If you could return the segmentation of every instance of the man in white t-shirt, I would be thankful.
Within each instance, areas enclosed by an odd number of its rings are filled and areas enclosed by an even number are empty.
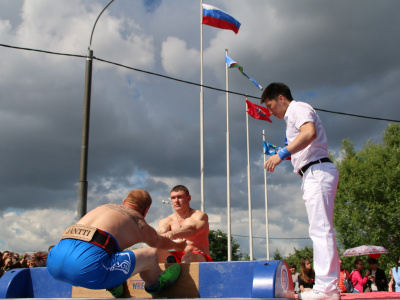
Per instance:
[[[329,158],[326,135],[319,116],[309,104],[293,100],[289,87],[282,83],[271,83],[263,92],[261,100],[275,117],[286,120],[286,134],[288,145],[267,160],[265,167],[266,171],[273,172],[276,166],[290,156],[294,171],[302,177],[302,185],[303,199],[305,203],[309,221],[309,233],[313,243],[314,256],[313,260],[316,278],[313,290],[298,295],[300,299],[340,299],[339,281],[340,271],[335,235],[333,229],[333,217],[334,203],[339,177],[338,170]]]
[[[385,291],[387,289],[388,285],[387,279],[385,273],[382,269],[378,268],[378,264],[377,259],[369,257],[368,262],[370,267],[369,272],[370,270],[370,274],[368,277],[367,286],[370,287],[371,292]]]

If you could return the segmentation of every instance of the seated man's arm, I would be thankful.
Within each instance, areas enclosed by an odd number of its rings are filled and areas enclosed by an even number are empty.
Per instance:
[[[167,250],[171,249],[175,249],[179,251],[183,251],[186,246],[186,240],[183,239],[178,241],[174,241],[166,237],[159,235],[155,229],[150,226],[146,223],[145,223],[143,234],[143,241],[149,246],[154,248]]]
[[[208,218],[207,214],[203,212],[198,212],[192,216],[190,221],[189,224],[184,225],[180,228],[169,231],[162,235],[171,239],[188,238],[192,237],[197,234],[205,230],[208,230],[209,227]]]

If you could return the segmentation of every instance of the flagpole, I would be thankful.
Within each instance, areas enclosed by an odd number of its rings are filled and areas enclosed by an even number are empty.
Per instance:
[[[200,45],[200,57],[201,65],[200,98],[200,154],[200,161],[201,167],[200,165],[201,177],[201,211],[205,212],[204,193],[204,106],[203,83],[203,28],[202,21],[203,17],[202,0],[200,0],[200,34],[201,38]]]
[[[248,115],[247,110],[248,112],[248,106],[246,101],[246,119],[247,137],[247,163],[248,183],[248,199],[249,219],[249,238],[250,256],[250,260],[253,260],[253,245],[252,226],[252,215],[251,194],[251,183],[250,164],[249,143],[249,132]],[[247,100],[247,94],[246,96],[246,100]]]
[[[267,256],[267,260],[271,259],[270,258],[269,249],[269,228],[268,209],[268,205],[267,186],[267,174],[265,170],[264,171],[264,176],[265,194],[265,202],[266,220],[266,240]],[[265,143],[265,130],[263,130],[263,140]],[[264,153],[264,165],[265,167],[266,160],[266,156]]]
[[[230,192],[230,151],[229,128],[229,107],[228,78],[228,66],[225,62],[226,72],[226,127],[227,125],[226,134],[226,141],[227,163],[227,207],[228,239],[228,261],[231,261],[232,254],[231,241],[231,215]],[[228,53],[228,49],[226,47],[225,51],[225,55],[229,54]]]

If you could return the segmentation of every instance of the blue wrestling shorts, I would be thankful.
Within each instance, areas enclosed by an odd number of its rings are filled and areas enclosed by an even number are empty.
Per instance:
[[[74,286],[78,286],[90,289],[109,289],[118,286],[127,280],[133,272],[135,267],[135,254],[131,251],[117,251],[110,254],[98,246],[88,242],[74,239],[62,239],[56,246],[51,249],[47,259],[47,268],[49,273],[54,279],[69,283]]]

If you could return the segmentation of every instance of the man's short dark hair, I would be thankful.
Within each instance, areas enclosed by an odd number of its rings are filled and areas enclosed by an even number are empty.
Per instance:
[[[371,258],[371,256],[368,260],[368,263],[371,264],[377,264],[377,260],[375,258]]]
[[[171,189],[170,193],[173,192],[177,192],[181,190],[185,191],[186,195],[189,196],[190,194],[188,188],[182,185],[177,185]]]
[[[293,99],[291,92],[289,88],[286,84],[282,83],[270,83],[266,88],[262,94],[261,99],[261,104],[265,102],[268,99],[272,100],[276,100],[280,94],[281,95],[282,95],[290,101],[294,100]]]

